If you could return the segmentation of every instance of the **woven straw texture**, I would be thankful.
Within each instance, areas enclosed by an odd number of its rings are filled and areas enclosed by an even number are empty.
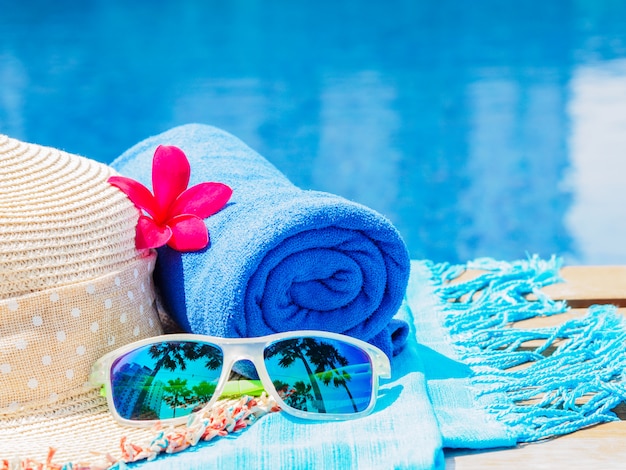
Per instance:
[[[121,435],[133,435],[134,430],[117,425],[109,415],[105,402],[88,380],[92,364],[103,354],[124,344],[162,333],[152,280],[155,253],[135,250],[135,228],[139,212],[125,195],[106,182],[113,171],[105,165],[54,149],[25,143],[0,135],[0,460],[23,460],[29,458],[44,462],[50,446],[57,449],[56,461],[92,461],[92,451],[115,454]]]
[[[121,268],[140,254],[135,250],[134,236],[138,212],[124,194],[105,182],[114,170],[88,159],[43,146],[28,144],[0,135],[0,300],[94,278]]]

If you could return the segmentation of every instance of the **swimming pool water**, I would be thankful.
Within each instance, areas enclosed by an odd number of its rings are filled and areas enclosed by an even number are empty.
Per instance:
[[[626,2],[589,0],[504,2],[497,0],[442,0],[435,2],[409,0],[314,2],[236,0],[232,1],[21,1],[0,0],[0,132],[20,139],[53,146],[108,162],[139,140],[179,124],[201,122],[225,128],[265,156],[299,186],[333,192],[369,205],[389,217],[401,231],[413,257],[455,262],[481,256],[512,259],[531,253],[561,255],[569,262],[592,264],[626,263],[626,207],[623,184],[626,167]]]

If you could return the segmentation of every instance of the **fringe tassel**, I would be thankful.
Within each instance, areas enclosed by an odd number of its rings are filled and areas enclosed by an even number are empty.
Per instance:
[[[449,330],[461,360],[471,366],[474,373],[472,380],[490,411],[513,429],[520,442],[529,442],[569,433],[588,426],[619,419],[612,410],[626,399],[625,369],[626,363],[626,331],[624,319],[614,306],[592,306],[585,317],[567,321],[556,327],[525,329],[511,326],[516,322],[535,317],[559,314],[569,310],[565,302],[551,300],[540,291],[542,287],[561,280],[559,276],[560,260],[554,257],[547,261],[532,257],[525,261],[505,263],[487,259],[478,260],[463,267],[440,264],[431,268],[440,281],[435,290],[446,306],[445,325]],[[470,281],[451,283],[465,269],[478,269],[485,272]],[[531,293],[537,300],[527,300]]]

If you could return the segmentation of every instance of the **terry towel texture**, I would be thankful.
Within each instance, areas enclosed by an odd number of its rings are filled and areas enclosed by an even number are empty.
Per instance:
[[[257,336],[294,329],[320,329],[347,334],[373,343],[390,355],[396,354],[405,342],[408,331],[406,323],[392,319],[400,306],[409,276],[410,262],[406,247],[398,232],[388,220],[373,210],[335,195],[299,189],[264,158],[233,136],[221,130],[206,125],[185,125],[147,139],[128,150],[111,165],[122,174],[136,179],[151,188],[151,163],[155,148],[161,144],[178,146],[186,153],[191,165],[191,185],[206,181],[224,182],[234,190],[231,200],[223,210],[206,220],[211,240],[209,247],[200,252],[182,254],[167,247],[160,248],[155,276],[156,283],[160,286],[166,308],[184,329],[197,333],[231,337]]]

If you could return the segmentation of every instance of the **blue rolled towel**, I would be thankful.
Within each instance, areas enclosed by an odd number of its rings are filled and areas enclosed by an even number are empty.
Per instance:
[[[233,189],[231,200],[220,212],[206,219],[210,237],[210,246],[199,252],[180,253],[168,247],[159,248],[155,278],[164,306],[181,327],[190,332],[227,337],[250,337],[297,329],[319,329],[347,334],[375,344],[389,355],[399,352],[409,331],[406,323],[392,319],[401,304],[408,281],[410,262],[406,247],[398,232],[388,220],[373,210],[335,195],[318,191],[302,190],[294,185],[269,162],[232,135],[211,126],[191,124],[175,128],[145,140],[129,149],[111,164],[116,170],[151,187],[152,158],[157,145],[174,145],[185,151],[191,166],[191,185],[206,181],[223,182]]]

